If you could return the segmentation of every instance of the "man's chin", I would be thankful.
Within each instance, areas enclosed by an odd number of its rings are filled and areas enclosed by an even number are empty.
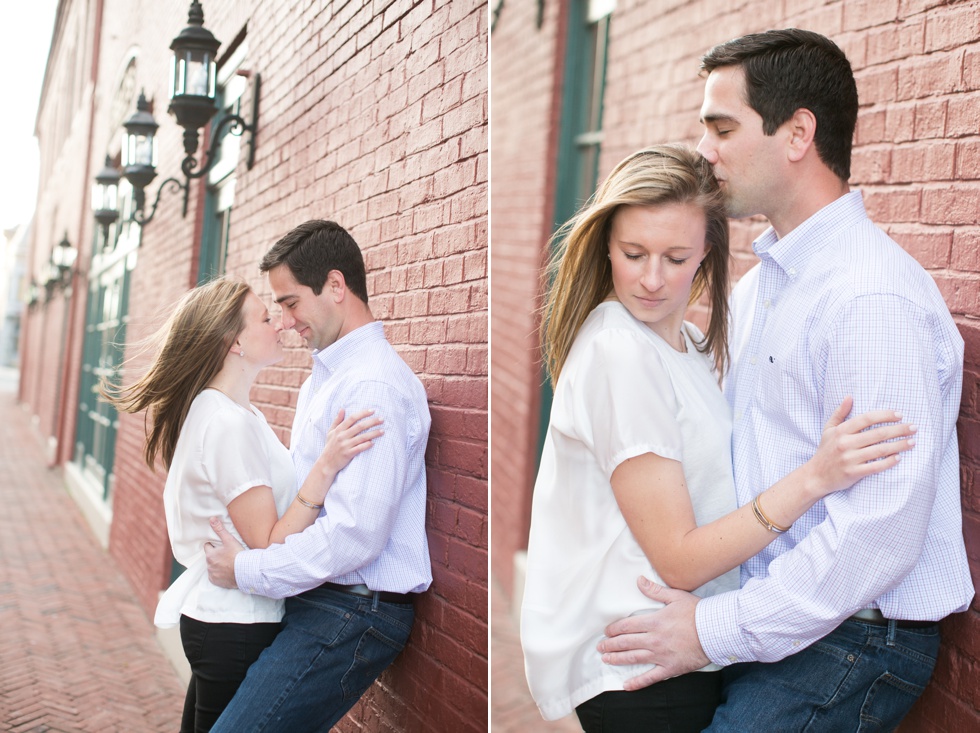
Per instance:
[[[752,217],[756,214],[729,195],[724,196],[726,215],[731,219],[743,219]]]

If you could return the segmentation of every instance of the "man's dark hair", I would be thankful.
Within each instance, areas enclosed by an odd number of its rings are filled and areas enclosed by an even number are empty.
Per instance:
[[[341,226],[333,221],[311,220],[299,225],[284,236],[266,253],[260,264],[260,272],[267,272],[281,265],[286,265],[298,283],[308,287],[317,295],[321,293],[329,272],[333,270],[339,270],[344,277],[347,288],[367,305],[368,300],[364,260],[360,249],[349,233]]]
[[[701,70],[707,74],[718,67],[739,66],[743,70],[746,89],[746,103],[762,117],[764,134],[771,135],[801,107],[810,110],[816,118],[815,147],[820,158],[843,182],[849,179],[852,140],[858,112],[858,94],[851,66],[842,50],[828,38],[814,32],[796,29],[785,29],[747,35],[715,46],[701,60]]]

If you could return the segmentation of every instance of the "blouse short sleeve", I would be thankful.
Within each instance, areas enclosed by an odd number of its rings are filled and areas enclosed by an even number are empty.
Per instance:
[[[582,355],[582,362],[572,389],[580,405],[579,424],[585,426],[584,440],[591,443],[596,460],[606,477],[610,479],[616,467],[626,460],[650,452],[679,462],[682,458],[682,436],[677,416],[678,406],[670,373],[657,348],[652,347],[650,337],[631,330],[609,329],[598,333]]]
[[[201,458],[205,475],[218,497],[226,506],[248,489],[258,486],[272,486],[271,466],[272,461],[258,421],[234,410],[222,409],[213,414],[204,432]]]

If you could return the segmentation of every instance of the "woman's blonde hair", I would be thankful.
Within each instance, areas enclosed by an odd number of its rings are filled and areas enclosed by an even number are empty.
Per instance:
[[[618,164],[582,209],[552,236],[554,253],[546,269],[551,285],[545,304],[541,334],[545,365],[552,382],[556,383],[576,335],[589,314],[614,289],[608,243],[613,219],[620,206],[660,206],[668,204],[690,204],[703,211],[706,222],[706,255],[693,280],[690,303],[695,303],[706,290],[709,294],[710,316],[704,340],[697,345],[698,350],[713,356],[719,375],[724,372],[728,359],[727,336],[729,280],[729,231],[722,193],[709,165],[698,153],[681,144],[666,144],[643,149],[632,154]]]
[[[152,469],[158,452],[162,457],[165,467],[170,468],[179,434],[192,402],[222,368],[226,354],[245,325],[243,307],[250,288],[246,283],[227,279],[216,279],[185,294],[165,324],[150,340],[150,344],[160,344],[159,351],[145,375],[131,385],[125,388],[102,381],[101,394],[121,412],[134,413],[147,410],[146,419],[149,423],[143,454],[146,462]]]

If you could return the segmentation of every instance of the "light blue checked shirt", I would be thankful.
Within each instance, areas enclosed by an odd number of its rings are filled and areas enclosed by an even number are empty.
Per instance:
[[[734,419],[733,458],[738,504],[745,504],[813,455],[821,438],[823,424],[846,395],[854,396],[853,416],[875,408],[895,409],[918,427],[917,444],[897,466],[820,501],[785,533],[741,568],[742,589],[699,601],[696,612],[697,632],[708,658],[717,663],[779,660],[822,638],[860,608],[878,608],[887,618],[934,621],[967,608],[974,593],[963,540],[956,423],[961,397],[963,341],[934,282],[919,264],[868,219],[860,192],[852,192],[831,203],[780,240],[770,227],[753,245],[761,262],[738,283],[732,297],[732,367],[725,384]]]
[[[366,584],[370,589],[402,593],[426,591],[431,582],[431,568],[425,529],[426,488],[425,453],[430,424],[426,395],[420,381],[385,339],[382,323],[376,321],[357,329],[313,355],[313,372],[301,388],[292,430],[291,451],[300,486],[324,447],[328,430],[341,407],[349,414],[372,408],[383,420],[384,435],[340,472],[326,496],[319,518],[306,531],[289,536],[284,544],[238,553],[234,566],[240,590],[273,598],[292,596],[328,581],[345,585]]]

